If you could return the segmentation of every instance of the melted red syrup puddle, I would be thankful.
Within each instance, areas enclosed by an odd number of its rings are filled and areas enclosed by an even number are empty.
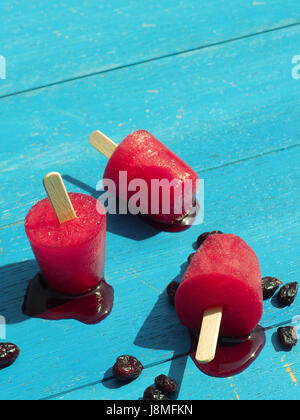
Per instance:
[[[30,283],[24,299],[23,312],[27,316],[49,320],[75,319],[85,324],[97,324],[109,315],[112,309],[114,295],[113,288],[106,283],[105,280],[101,280],[95,289],[81,296],[70,296],[62,294],[50,288],[46,283],[41,275],[37,275]]]
[[[199,212],[200,208],[198,201],[197,200],[196,206],[196,210],[192,209],[190,214],[188,214],[183,218],[179,221],[172,224],[163,223],[159,222],[148,216],[144,216],[148,223],[160,230],[173,233],[181,232],[186,230],[190,228],[193,224]]]
[[[192,347],[190,356],[198,368],[204,373],[209,376],[223,378],[234,376],[246,370],[258,357],[265,345],[266,341],[265,332],[263,328],[259,326],[247,337],[243,339],[239,339],[221,338],[218,345],[215,359],[208,364],[201,364],[196,361],[195,356],[196,349],[197,347],[198,337],[196,333],[191,333],[192,339]]]

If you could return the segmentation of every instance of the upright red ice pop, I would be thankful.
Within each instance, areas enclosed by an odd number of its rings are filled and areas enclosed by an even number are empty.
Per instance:
[[[44,185],[49,197],[37,203],[29,212],[25,221],[25,230],[38,263],[43,277],[52,288],[69,295],[79,295],[87,292],[95,288],[103,278],[105,259],[106,235],[106,217],[104,208],[99,213],[100,206],[94,198],[81,194],[67,193],[60,175],[56,173],[51,173],[44,178]]]
[[[201,328],[200,340],[196,357],[200,363],[208,363],[214,359],[219,334],[230,337],[244,337],[254,329],[260,321],[263,311],[263,300],[260,265],[257,257],[253,250],[240,237],[229,234],[216,234],[207,238],[193,257],[177,291],[176,298],[176,310],[182,324],[191,329],[196,330]]]
[[[161,223],[169,225],[178,223],[195,208],[195,197],[197,193],[199,177],[190,167],[163,144],[148,132],[144,130],[139,130],[130,134],[118,145],[99,131],[95,131],[90,138],[90,144],[103,154],[109,159],[104,175],[105,179],[113,180],[116,187],[116,195],[124,201],[128,203],[136,192],[131,190],[130,185],[140,179],[146,182],[146,191],[141,189],[139,193],[141,197],[140,204],[142,214],[146,214],[152,219]],[[170,188],[157,188],[159,183],[172,186]]]

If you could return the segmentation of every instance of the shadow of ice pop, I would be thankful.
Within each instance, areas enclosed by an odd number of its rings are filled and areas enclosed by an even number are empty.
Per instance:
[[[111,214],[107,213],[107,231],[116,235],[131,239],[137,241],[142,241],[148,238],[150,238],[158,234],[159,230],[147,223],[140,217],[135,216],[130,214]],[[101,196],[101,192],[74,177],[65,174],[61,177],[66,181],[76,187],[76,189],[97,199]]]
[[[165,361],[165,359],[155,364],[156,365],[162,364],[170,360],[171,364],[168,375],[178,383],[178,395],[183,378],[186,365],[190,350],[190,336],[188,330],[180,324],[180,323],[175,310],[170,304],[166,293],[162,293],[159,297],[152,310],[146,319],[135,339],[134,344],[140,347],[156,350],[161,350],[172,351],[173,355]]]

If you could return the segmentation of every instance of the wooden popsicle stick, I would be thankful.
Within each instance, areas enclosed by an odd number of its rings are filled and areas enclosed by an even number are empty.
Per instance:
[[[97,150],[109,159],[112,155],[118,146],[116,143],[115,143],[109,138],[98,130],[94,132],[93,132],[90,137],[90,144]]]
[[[215,357],[219,335],[223,312],[223,307],[214,307],[216,308],[211,308],[205,311],[203,318],[202,326],[199,339],[198,346],[196,354],[196,359],[199,363],[204,364],[210,363]]]
[[[43,181],[44,186],[59,222],[61,224],[74,219],[77,217],[70,199],[62,179],[59,173],[54,172],[46,175]]]

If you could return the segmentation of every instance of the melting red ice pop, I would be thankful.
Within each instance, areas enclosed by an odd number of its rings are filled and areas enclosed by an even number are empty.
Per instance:
[[[263,312],[263,301],[260,266],[256,254],[240,237],[230,234],[216,234],[207,238],[193,257],[178,289],[176,296],[176,310],[182,324],[193,330],[201,330],[196,359],[201,363],[210,363],[214,358],[219,334],[230,337],[245,337],[256,327],[260,320]]]
[[[37,203],[29,212],[25,221],[25,230],[44,278],[51,287],[63,293],[70,295],[79,295],[87,292],[95,288],[103,277],[105,261],[106,233],[106,217],[104,207],[103,212],[99,212],[99,204],[94,198],[81,194],[72,193],[68,194],[59,173],[51,173],[44,178],[44,185],[49,197]]]
[[[139,130],[130,134],[118,145],[111,140],[99,131],[95,131],[90,138],[90,144],[107,157],[109,160],[104,173],[104,178],[114,181],[116,188],[116,195],[127,203],[137,191],[130,191],[129,185],[133,180],[141,179],[145,181],[147,186],[147,192],[139,191],[145,200],[141,200],[142,212],[158,222],[171,225],[176,223],[181,220],[192,210],[195,205],[195,197],[197,193],[199,177],[188,165],[158,140],[148,132],[144,130]],[[167,181],[169,185],[173,182],[174,187],[169,190],[155,194],[153,184],[154,180],[161,182]],[[120,173],[126,171],[125,188],[121,188]],[[162,203],[164,199],[164,203],[170,203],[166,208]],[[148,203],[143,207],[144,202]]]

